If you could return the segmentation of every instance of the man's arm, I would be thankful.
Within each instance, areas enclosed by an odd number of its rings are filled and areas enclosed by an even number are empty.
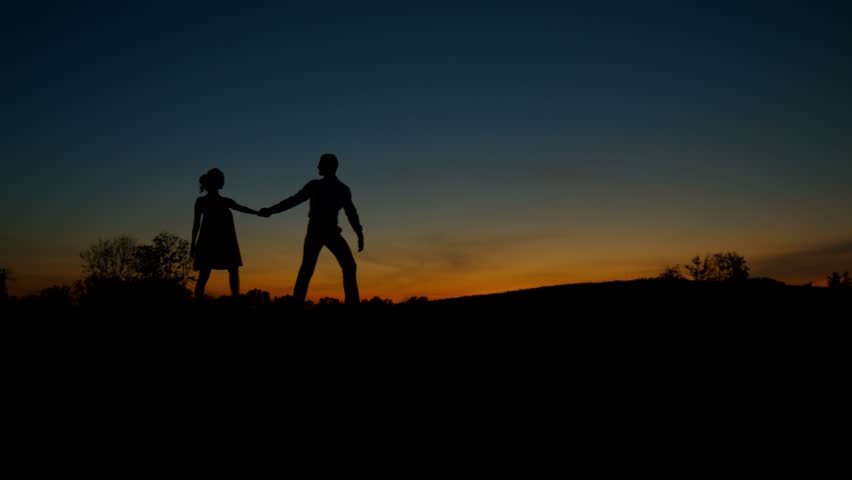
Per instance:
[[[349,193],[346,200],[344,201],[343,208],[351,226],[357,235],[358,239],[358,250],[359,252],[363,251],[364,245],[363,229],[357,211],[351,198],[351,193]]]
[[[315,181],[312,181],[307,184],[298,192],[294,195],[270,207],[261,209],[260,215],[267,216],[285,211],[304,202],[310,198],[313,192]]]

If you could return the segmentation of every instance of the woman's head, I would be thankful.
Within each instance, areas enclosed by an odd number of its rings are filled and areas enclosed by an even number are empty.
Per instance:
[[[213,168],[199,178],[200,187],[200,191],[212,191],[221,189],[224,186],[225,180],[223,172],[217,168]]]

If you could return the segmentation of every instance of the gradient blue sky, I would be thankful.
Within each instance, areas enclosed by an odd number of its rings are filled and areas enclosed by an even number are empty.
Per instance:
[[[397,298],[422,294],[435,298],[551,284],[647,276],[699,253],[736,249],[751,261],[755,273],[793,282],[820,281],[832,270],[852,269],[852,15],[843,2],[428,2],[411,6],[401,2],[205,2],[11,2],[0,19],[3,59],[0,155],[2,159],[0,264],[14,271],[13,294],[79,279],[79,251],[98,239],[126,233],[146,242],[163,230],[189,237],[198,175],[215,166],[226,172],[225,195],[256,209],[279,201],[315,176],[319,154],[334,151],[341,159],[340,177],[351,187],[365,227],[367,249],[356,257],[364,295]],[[307,206],[267,219],[235,214],[244,259],[243,290],[260,287],[279,295],[290,292],[299,263]],[[330,254],[324,252],[310,294],[342,297],[339,272]],[[226,291],[224,274],[213,276],[211,288]]]

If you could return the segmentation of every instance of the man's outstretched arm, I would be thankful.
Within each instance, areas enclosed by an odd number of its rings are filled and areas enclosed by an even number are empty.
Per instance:
[[[307,184],[298,192],[294,195],[270,207],[262,208],[259,213],[262,216],[268,217],[269,215],[282,212],[300,204],[304,202],[310,198],[313,188],[313,181]]]

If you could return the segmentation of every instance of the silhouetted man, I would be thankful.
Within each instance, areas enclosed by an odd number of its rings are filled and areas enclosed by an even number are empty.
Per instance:
[[[358,239],[358,252],[362,251],[364,244],[363,232],[356,209],[352,201],[350,189],[337,178],[338,160],[334,154],[322,154],[318,165],[319,175],[324,178],[308,182],[299,192],[271,207],[260,209],[259,215],[266,217],[289,209],[310,199],[309,222],[304,244],[303,257],[294,290],[294,297],[297,302],[304,302],[320,251],[323,246],[327,247],[335,256],[342,269],[346,304],[357,305],[360,300],[356,277],[356,264],[349,246],[341,234],[341,229],[338,225],[338,212],[342,207]]]

